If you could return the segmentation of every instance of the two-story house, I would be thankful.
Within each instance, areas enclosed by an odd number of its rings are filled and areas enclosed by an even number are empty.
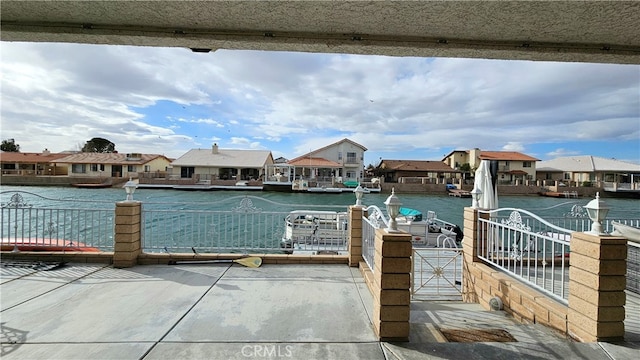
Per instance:
[[[498,183],[506,183],[523,182],[527,180],[534,180],[536,177],[536,163],[539,159],[514,151],[486,151],[475,148],[470,150],[454,150],[443,158],[444,162],[454,169],[460,169],[467,165],[471,173],[475,172],[482,160],[498,161]]]
[[[312,180],[325,181],[331,181],[331,179],[343,183],[360,182],[364,175],[364,154],[367,148],[346,138],[339,141],[290,160],[288,164],[292,165],[296,167],[296,175]]]
[[[278,163],[265,168],[265,178],[263,183],[265,190],[282,191],[291,191],[291,187],[296,180],[303,180],[307,185],[311,182],[314,186],[329,185],[341,183],[349,187],[354,187],[361,182],[364,176],[364,154],[367,148],[346,138],[339,141],[289,160],[286,164]]]

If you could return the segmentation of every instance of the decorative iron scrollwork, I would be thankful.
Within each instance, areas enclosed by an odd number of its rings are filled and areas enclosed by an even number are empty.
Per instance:
[[[233,212],[254,213],[258,213],[262,211],[262,209],[254,206],[252,201],[250,198],[246,197],[240,201],[240,205],[231,209]]]
[[[508,219],[504,220],[506,219],[501,220],[501,224],[512,227],[516,229],[521,230],[529,231],[531,230],[530,226],[527,225],[523,223],[522,218],[519,212],[517,211],[512,211]]]
[[[579,205],[575,204],[574,204],[568,213],[564,214],[565,217],[580,218],[588,217],[587,216],[587,214],[583,207]]]
[[[17,193],[16,193],[11,196],[11,197],[8,203],[2,204],[3,209],[4,208],[28,208],[32,207],[32,205],[25,202],[21,194]]]

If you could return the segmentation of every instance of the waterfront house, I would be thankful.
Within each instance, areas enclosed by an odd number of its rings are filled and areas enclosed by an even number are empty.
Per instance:
[[[443,160],[448,166],[454,169],[460,169],[467,163],[471,173],[475,172],[482,160],[498,161],[498,169],[497,178],[498,182],[503,184],[522,183],[528,180],[536,179],[536,163],[539,159],[514,151],[486,151],[477,148],[469,150],[455,150],[446,155]]]
[[[0,166],[2,170],[2,175],[32,176],[43,175],[66,175],[66,168],[57,168],[53,161],[68,156],[68,153],[52,153],[45,149],[42,153],[10,152],[0,152]]]
[[[228,149],[220,149],[217,144],[214,144],[211,149],[192,149],[171,163],[172,170],[170,177],[173,179],[194,179],[198,181],[225,180],[258,180],[263,174],[263,168],[274,163],[273,157],[270,151],[266,150],[250,150]]]
[[[70,177],[101,177],[126,178],[131,177],[136,178],[142,173],[146,173],[165,172],[171,161],[167,156],[156,154],[126,153],[92,153],[84,152],[68,155],[51,162],[59,167],[64,168]]]
[[[351,140],[346,138],[321,148],[317,149],[288,161],[289,165],[295,166],[296,176],[300,177],[321,183],[337,182],[342,183],[348,186],[362,181],[364,174],[364,154],[367,148]]]
[[[538,163],[536,179],[545,181],[549,180],[558,181],[565,183],[574,183],[578,185],[595,185],[600,186],[602,182],[613,183],[620,183],[631,184],[640,183],[640,165],[617,160],[587,155],[580,156],[560,157],[552,160],[542,161]]]
[[[382,159],[374,172],[383,177],[385,182],[413,182],[410,180],[419,178],[421,182],[432,183],[442,183],[448,179],[456,178],[461,172],[461,171],[450,168],[447,164],[441,161],[417,160],[394,160]]]

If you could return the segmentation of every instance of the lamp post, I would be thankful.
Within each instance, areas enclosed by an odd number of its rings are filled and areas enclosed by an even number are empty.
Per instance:
[[[129,202],[133,201],[133,195],[137,186],[137,185],[130,177],[129,181],[126,182],[124,186],[127,195],[126,200],[128,202]]]
[[[356,202],[355,206],[360,207],[362,207],[362,200],[364,192],[365,192],[363,188],[359,185],[354,189],[354,191],[356,198]]]
[[[473,201],[472,202],[472,208],[476,208],[475,209],[479,208],[479,202],[482,196],[482,191],[479,189],[475,187],[474,187],[470,193],[472,197]]]
[[[595,199],[590,201],[584,208],[592,222],[592,225],[590,233],[597,235],[607,235],[602,230],[602,226],[601,222],[605,219],[610,209],[604,201],[600,200],[599,193],[597,191]]]
[[[396,219],[399,214],[399,211],[402,204],[399,199],[395,194],[395,190],[396,189],[392,188],[392,194],[386,199],[384,203],[386,207],[390,220],[389,227],[385,230],[390,233],[400,232],[397,228],[397,223]]]

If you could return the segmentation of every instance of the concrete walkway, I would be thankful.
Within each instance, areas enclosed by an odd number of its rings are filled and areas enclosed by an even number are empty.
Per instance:
[[[640,348],[640,337],[621,345],[596,343],[582,344],[571,342],[540,326],[519,324],[502,312],[486,312],[474,304],[413,302],[411,340],[407,343],[382,343],[377,341],[371,326],[371,296],[358,270],[344,265],[265,265],[256,269],[226,264],[140,266],[128,269],[116,269],[99,265],[69,265],[49,271],[3,265],[0,278],[1,358],[6,359],[232,359],[265,358],[318,359],[496,359],[504,358],[585,359],[628,359],[636,357]],[[497,327],[507,331],[518,340],[508,343],[446,343],[437,328],[474,327]]]

